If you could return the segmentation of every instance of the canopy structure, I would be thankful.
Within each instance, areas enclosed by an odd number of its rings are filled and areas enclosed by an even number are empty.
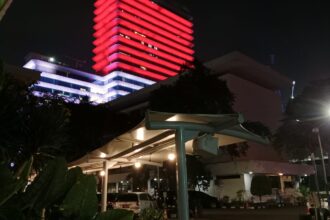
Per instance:
[[[189,219],[188,206],[186,161],[186,154],[193,154],[193,140],[199,136],[207,134],[214,137],[217,142],[213,147],[216,148],[226,145],[247,141],[252,141],[264,144],[269,144],[268,139],[263,138],[247,130],[241,125],[244,121],[243,116],[239,114],[215,115],[191,114],[182,114],[155,112],[147,111],[145,119],[134,128],[119,136],[80,159],[70,164],[73,166],[81,166],[85,172],[92,171],[105,170],[107,174],[108,169],[126,166],[130,166],[137,162],[144,164],[149,164],[157,166],[161,166],[163,161],[167,160],[168,154],[175,151],[177,159],[178,212],[180,220],[185,220]],[[103,184],[102,201],[102,210],[106,209],[107,184]],[[108,183],[106,174],[103,182]]]
[[[122,134],[110,141],[106,144],[70,164],[72,166],[80,166],[85,171],[92,171],[103,170],[103,161],[112,161],[112,168],[114,168],[133,165],[136,161],[147,164],[160,165],[167,157],[168,153],[173,152],[175,145],[175,129],[147,129],[146,127],[151,121],[160,123],[161,122],[192,123],[192,125],[204,126],[209,131],[200,131],[200,134],[208,132],[218,139],[218,146],[222,146],[247,141],[252,141],[264,144],[269,144],[268,140],[253,133],[244,128],[241,124],[244,120],[242,114],[212,115],[163,113],[157,112],[148,112],[145,119],[132,129]],[[193,140],[188,140],[185,147],[187,154],[192,154],[193,150],[192,146]]]

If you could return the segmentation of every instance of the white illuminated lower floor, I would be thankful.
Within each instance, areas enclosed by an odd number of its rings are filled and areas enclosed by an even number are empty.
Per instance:
[[[88,101],[96,104],[105,103],[139,90],[156,83],[154,81],[128,73],[121,71],[115,71],[105,76],[101,76],[85,72],[64,66],[63,66],[42,60],[33,59],[24,65],[25,68],[41,71],[40,78],[37,83],[33,85],[34,94],[38,96],[42,96],[50,94],[60,96],[71,102],[79,103],[82,99],[87,98]]]

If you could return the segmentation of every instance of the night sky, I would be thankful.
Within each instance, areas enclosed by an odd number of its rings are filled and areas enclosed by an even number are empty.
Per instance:
[[[275,56],[275,62],[273,68],[297,81],[300,90],[308,81],[321,78],[330,77],[330,8],[325,0],[301,1],[267,0],[232,0],[228,1],[212,0],[205,0],[201,1],[191,0],[188,4],[194,18],[195,30],[195,44],[196,56],[199,60],[204,61],[220,56],[235,50],[240,51],[261,63],[269,65],[271,56]],[[24,63],[24,56],[33,51],[43,54],[58,57],[71,57],[90,62],[92,55],[92,24],[93,1],[87,0],[59,0],[55,1],[37,0],[14,0],[6,15],[0,23],[0,57],[8,63],[20,65]]]

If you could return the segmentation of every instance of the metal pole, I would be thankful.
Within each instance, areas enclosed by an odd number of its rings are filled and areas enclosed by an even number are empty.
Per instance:
[[[184,130],[180,128],[176,130],[176,142],[177,164],[177,171],[176,173],[178,185],[177,183],[178,208],[177,206],[178,218],[180,220],[189,220],[189,211],[188,198],[187,179],[186,158],[185,151]]]
[[[108,165],[107,161],[104,161],[103,164],[103,169],[105,173],[103,177],[102,178],[102,183],[101,206],[101,212],[105,212],[107,208],[107,196],[108,186],[107,188],[108,184]]]
[[[158,192],[160,192],[160,181],[159,170],[159,166],[157,166],[157,182]]]
[[[315,173],[314,178],[315,183],[317,192],[317,196],[319,201],[320,206],[321,206],[321,202],[320,197],[319,188],[318,177],[316,164],[315,159],[314,153],[311,153],[311,160],[312,158]],[[316,206],[316,201],[313,202],[315,203],[314,206],[315,220],[318,220],[318,208],[321,208]]]
[[[314,132],[317,134],[318,142],[320,150],[322,166],[324,179],[326,193],[327,197],[329,194],[328,187],[327,176],[325,164],[324,160],[324,156],[322,144],[320,136],[319,130],[318,128],[314,128],[313,131]]]

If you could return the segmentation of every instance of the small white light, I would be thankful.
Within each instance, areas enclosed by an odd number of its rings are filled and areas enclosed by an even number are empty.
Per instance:
[[[309,175],[305,174],[303,175],[306,177]]]
[[[154,178],[154,181],[157,181],[157,178]]]
[[[328,106],[327,109],[326,113],[329,118],[330,116],[330,106]]]
[[[300,119],[296,119],[296,122],[300,122]]]
[[[278,173],[279,176],[283,176],[283,173]]]
[[[15,165],[14,161],[13,163],[12,161],[10,164],[10,167],[14,167]]]
[[[171,161],[175,160],[176,156],[174,153],[169,153],[168,155],[168,159]]]
[[[100,171],[99,175],[101,176],[105,176],[105,171],[101,170],[103,171]]]
[[[139,169],[137,168],[140,168],[142,166],[140,162],[137,162],[134,164],[135,168]]]
[[[144,139],[144,129],[143,128],[139,128],[138,130],[137,128],[136,135],[136,139],[140,141],[143,141]]]
[[[55,62],[55,58],[53,57],[49,57],[48,61],[51,62]]]
[[[292,81],[292,85],[295,85],[297,83],[294,81]]]
[[[101,151],[100,156],[102,158],[104,158],[108,155],[106,154],[102,152]]]
[[[251,171],[249,171],[249,174],[252,175],[254,173]]]

